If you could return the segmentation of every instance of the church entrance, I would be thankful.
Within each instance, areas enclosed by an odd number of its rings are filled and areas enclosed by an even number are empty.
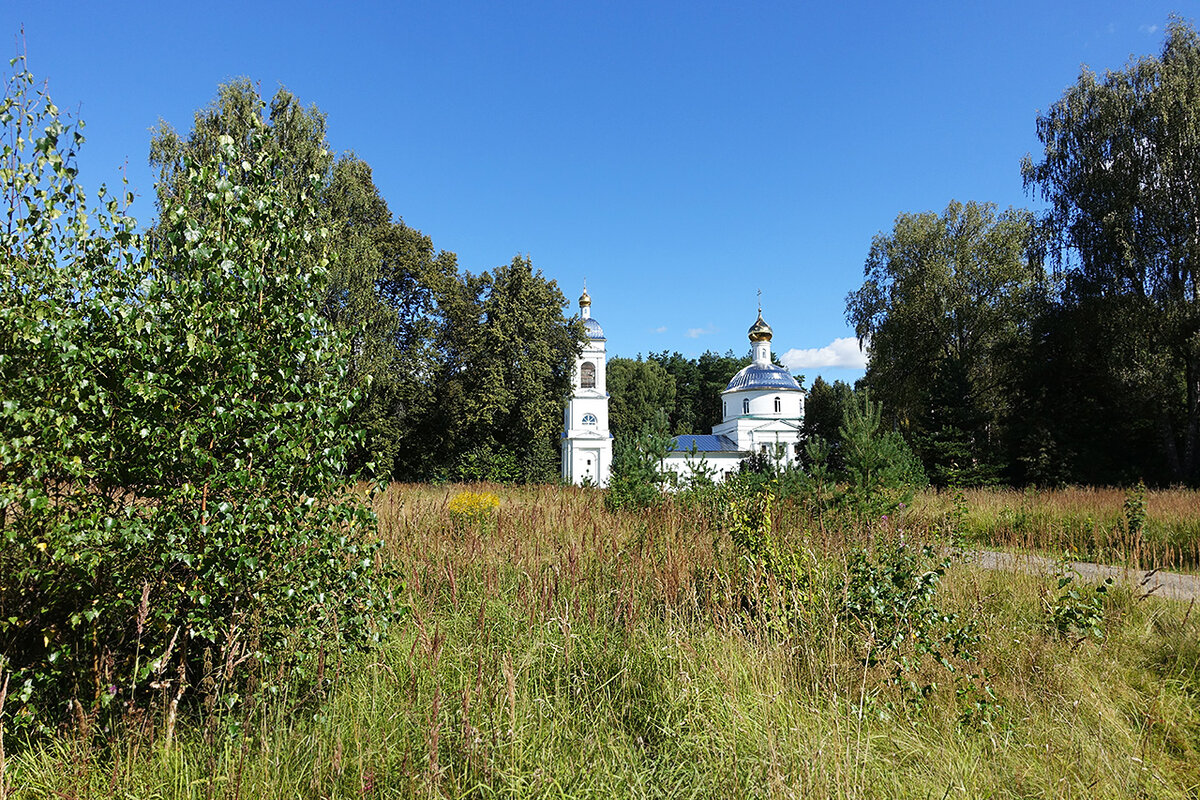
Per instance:
[[[600,454],[598,450],[584,450],[579,452],[579,476],[581,481],[585,481],[592,484],[598,484]]]

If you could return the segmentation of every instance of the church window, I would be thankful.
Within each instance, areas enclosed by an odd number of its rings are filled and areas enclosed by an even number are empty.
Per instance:
[[[582,424],[586,426],[596,426],[598,423],[598,419],[594,414],[588,413],[583,416],[582,420]]]
[[[748,414],[750,410],[750,402],[748,398],[743,398],[743,413]]]
[[[724,417],[728,416],[727,408],[727,404],[724,400],[722,403],[722,416]]]
[[[595,388],[596,384],[596,369],[594,364],[590,362],[584,362],[581,367],[581,388]]]
[[[779,397],[775,397],[774,402],[774,409],[775,413],[781,413],[781,400]]]

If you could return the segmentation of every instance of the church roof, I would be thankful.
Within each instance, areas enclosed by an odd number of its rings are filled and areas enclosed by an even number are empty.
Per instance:
[[[583,320],[587,338],[593,340],[603,340],[605,337],[602,328],[595,318],[589,318]]]
[[[690,452],[694,449],[698,452],[739,452],[738,446],[730,437],[722,435],[681,435],[674,438],[671,452]]]
[[[800,386],[787,370],[772,364],[751,364],[738,372],[730,381],[724,392],[753,390],[758,389],[788,391],[801,391]]]

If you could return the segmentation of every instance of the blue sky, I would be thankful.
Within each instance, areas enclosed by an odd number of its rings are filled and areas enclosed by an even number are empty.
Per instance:
[[[144,224],[153,217],[151,173],[146,165],[150,129],[162,118],[184,132],[224,79],[248,75],[269,95],[281,84],[328,115],[330,144],[366,159],[391,210],[477,273],[524,253],[574,301],[585,277],[612,353],[620,356],[674,349],[692,357],[708,349],[743,353],[761,287],[765,317],[775,330],[775,349],[799,373],[852,380],[861,375],[861,356],[844,319],[844,297],[859,285],[870,240],[902,213],[944,209],[951,199],[1037,207],[1022,187],[1018,162],[1037,149],[1035,114],[1053,103],[1086,64],[1096,71],[1122,68],[1131,56],[1158,52],[1169,13],[1195,20],[1197,3],[1108,0],[1045,2],[639,2],[80,3],[8,0],[0,8],[0,26],[13,53],[22,24],[31,69],[48,83],[57,103],[88,122],[80,175],[89,188],[118,180],[122,168],[141,198],[134,210]]]

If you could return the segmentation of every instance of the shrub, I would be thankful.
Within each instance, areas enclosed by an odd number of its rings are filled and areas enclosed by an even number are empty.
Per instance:
[[[1070,554],[1065,554],[1058,562],[1056,590],[1060,593],[1052,599],[1047,595],[1043,600],[1050,627],[1060,636],[1067,637],[1074,635],[1081,641],[1089,636],[1098,639],[1104,639],[1104,597],[1113,583],[1111,576],[1098,584],[1088,587],[1080,582],[1080,574],[1072,565]]]
[[[323,233],[310,227],[314,209],[283,202],[269,157],[243,154],[224,136],[217,163],[189,164],[176,201],[165,204],[155,242],[142,241],[117,201],[100,191],[101,208],[93,214],[75,180],[74,149],[83,141],[16,60],[1,114],[9,218],[0,233],[0,650],[10,682],[7,709],[19,731],[46,730],[68,717],[91,718],[161,700],[170,733],[181,704],[231,709],[250,692],[323,677],[323,653],[361,646],[371,640],[380,601],[371,544],[375,521],[346,468],[346,455],[358,436],[346,423],[354,401],[341,390],[345,345],[328,331],[316,308],[326,266],[300,254]]]
[[[945,558],[938,558],[931,546],[914,547],[901,542],[882,542],[871,551],[861,549],[853,552],[848,560],[842,613],[862,647],[866,666],[883,666],[890,674],[890,681],[912,699],[919,700],[937,688],[935,683],[919,676],[928,675],[926,667],[936,665],[951,673],[957,669],[952,660],[974,661],[978,639],[972,624],[940,610],[935,600],[938,583],[951,562]]]
[[[609,485],[604,498],[604,506],[611,514],[622,510],[639,510],[659,506],[664,500],[664,489],[669,480],[662,470],[662,461],[670,450],[672,439],[668,432],[666,414],[660,409],[632,441],[617,440]]]
[[[775,487],[769,486],[761,491],[734,481],[724,487],[727,526],[738,558],[737,568],[730,581],[742,606],[767,630],[782,634],[787,632],[811,603],[809,574],[799,555],[782,547],[774,530],[773,509],[776,499]]]

